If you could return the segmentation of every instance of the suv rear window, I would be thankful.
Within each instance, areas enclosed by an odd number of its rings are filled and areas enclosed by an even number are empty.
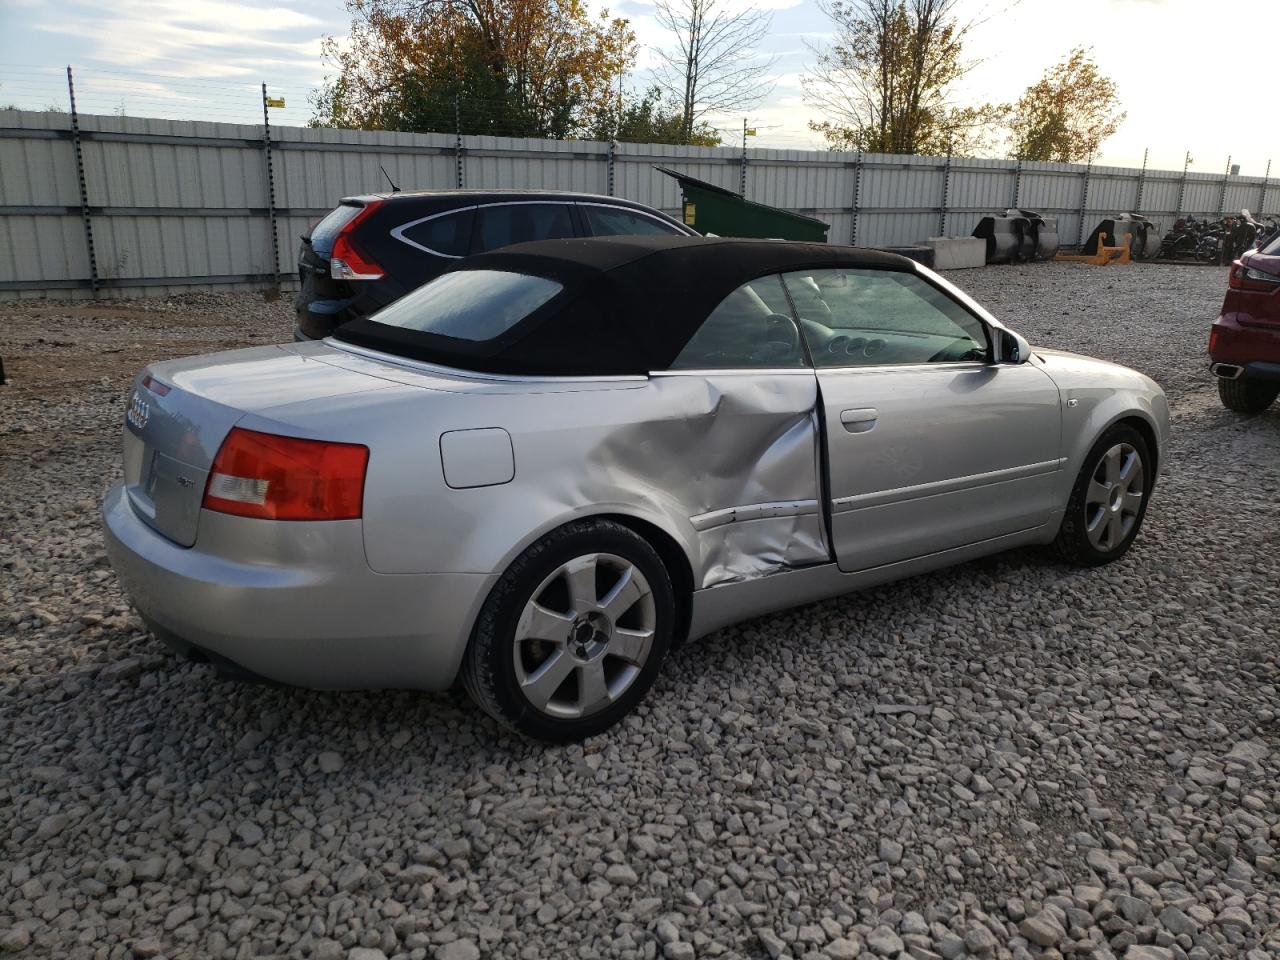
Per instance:
[[[312,230],[310,236],[312,248],[318,253],[325,257],[331,254],[334,242],[340,230],[364,208],[360,204],[341,204],[318,222]]]
[[[375,323],[406,330],[474,342],[489,341],[501,336],[523,319],[556,296],[563,288],[560,283],[541,277],[512,272],[488,270],[462,270],[441,275],[368,318]]]

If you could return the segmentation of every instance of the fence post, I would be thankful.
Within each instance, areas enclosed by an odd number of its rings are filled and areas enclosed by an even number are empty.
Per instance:
[[[859,149],[854,168],[854,185],[851,206],[851,227],[850,242],[851,246],[857,246],[859,197],[863,170],[863,152]]]
[[[1015,175],[1013,199],[1010,207],[1016,209],[1019,207],[1022,178],[1023,164],[1022,160],[1018,158],[1015,170]]]
[[[99,288],[99,281],[91,220],[90,215],[81,141],[75,95],[72,67],[68,65],[66,70],[69,96],[71,130],[77,174],[82,221],[88,256],[90,275],[90,284],[92,295],[96,300]]]
[[[264,152],[266,168],[267,206],[271,237],[272,263],[270,273],[271,281],[278,293],[279,287],[279,249],[277,223],[274,200],[274,182],[268,107],[267,86],[264,81],[261,86],[264,127]]]
[[[1231,168],[1231,156],[1229,155],[1220,193],[1219,214],[1224,216],[1226,212],[1226,198]]]
[[[1191,156],[1189,150],[1185,152],[1184,161],[1184,167],[1180,183],[1178,199],[1175,211],[1175,221],[1181,217],[1184,202],[1188,168],[1191,161]]]
[[[1266,201],[1269,184],[1269,177],[1271,166],[1271,160],[1268,158],[1266,169],[1260,191],[1260,197],[1258,211],[1258,215],[1261,216],[1265,214]]]
[[[615,196],[615,141],[611,138],[608,143],[607,162],[607,196]]]
[[[743,130],[742,147],[740,165],[740,188],[739,193],[741,197],[745,199],[745,195],[747,164],[747,139],[748,121],[745,117],[743,120]]]
[[[939,237],[946,237],[949,195],[952,167],[952,154],[950,144],[945,163],[943,187],[940,211]]]
[[[460,99],[455,96],[455,163],[456,169],[455,186],[460,189],[464,186],[464,172],[463,149],[460,116]]]
[[[1134,213],[1140,213],[1142,208],[1145,185],[1145,177],[1148,161],[1149,148],[1144,148],[1144,157],[1142,166],[1138,181]]]
[[[1085,220],[1088,202],[1091,170],[1093,157],[1090,156],[1083,175],[1083,186],[1079,214],[1077,249],[1082,248],[1084,244],[1085,228]]]

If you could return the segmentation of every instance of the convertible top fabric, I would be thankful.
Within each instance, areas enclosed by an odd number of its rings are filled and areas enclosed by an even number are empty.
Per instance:
[[[377,323],[377,314],[340,327],[334,335],[339,340],[437,364],[482,372],[538,376],[641,375],[668,367],[713,309],[730,293],[747,282],[769,274],[826,267],[866,268],[908,272],[915,270],[912,261],[897,255],[855,247],[782,241],[649,236],[547,240],[520,244],[465,259],[448,271],[491,270],[518,272],[556,280],[564,290],[498,338],[478,343]]]

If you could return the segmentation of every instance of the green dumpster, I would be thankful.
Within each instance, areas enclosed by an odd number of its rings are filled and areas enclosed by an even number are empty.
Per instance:
[[[683,194],[682,222],[700,233],[728,237],[783,239],[826,243],[829,224],[807,216],[749,201],[732,191],[664,167],[655,168],[677,180]]]

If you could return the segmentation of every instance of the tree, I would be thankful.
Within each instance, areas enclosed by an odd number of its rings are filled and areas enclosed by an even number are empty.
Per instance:
[[[1046,70],[1041,80],[1028,88],[1011,110],[1010,126],[1013,157],[1025,160],[1073,162],[1089,159],[1097,153],[1102,142],[1116,132],[1126,113],[1120,109],[1115,81],[1103,75],[1084,47],[1075,47],[1061,62]]]
[[[459,119],[461,132],[564,138],[584,134],[614,102],[614,84],[635,54],[634,34],[625,20],[589,15],[581,0],[346,0],[353,24],[348,42],[327,38],[323,52],[338,73],[313,96],[313,125],[413,131],[454,130]]]
[[[971,26],[958,22],[952,13],[958,0],[820,0],[821,9],[836,25],[837,38],[830,47],[817,51],[817,65],[803,80],[806,101],[828,115],[828,119],[810,123],[810,128],[823,134],[831,147],[874,152],[929,155],[978,152],[991,140],[1006,108],[989,104],[959,108],[949,100],[952,87],[970,68],[961,58],[963,42]]]
[[[674,45],[658,51],[661,64],[657,72],[658,84],[678,101],[683,120],[681,143],[694,143],[695,130],[708,114],[739,110],[757,103],[767,95],[772,86],[763,82],[774,61],[759,56],[755,50],[771,25],[771,14],[762,11],[733,12],[729,7],[731,0],[656,0],[656,18],[660,26],[675,36]]]
[[[612,109],[601,114],[592,132],[593,139],[641,143],[686,144],[702,146],[718,146],[721,142],[720,132],[704,121],[699,121],[688,131],[682,109],[667,99],[660,86],[654,85],[640,95],[629,93],[616,102]]]

